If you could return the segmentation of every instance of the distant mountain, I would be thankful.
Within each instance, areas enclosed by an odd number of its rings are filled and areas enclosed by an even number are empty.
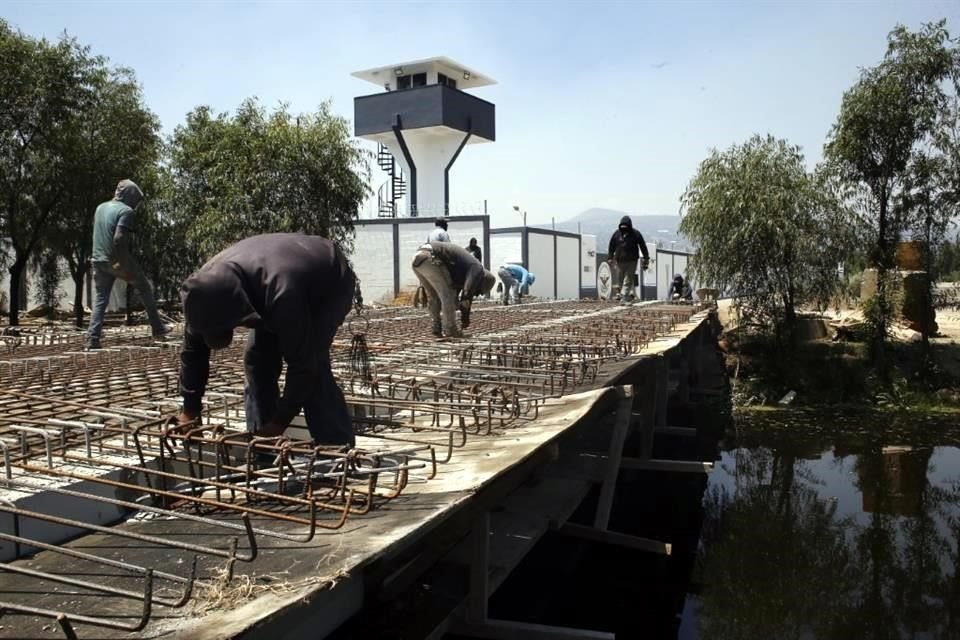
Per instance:
[[[674,249],[690,249],[690,242],[677,232],[681,219],[679,215],[631,215],[621,211],[601,208],[591,208],[566,221],[557,223],[557,230],[577,232],[579,227],[580,233],[597,235],[598,249],[605,251],[606,243],[624,215],[630,215],[635,228],[639,229],[647,242],[660,242],[665,249],[671,248],[671,241],[675,242]]]

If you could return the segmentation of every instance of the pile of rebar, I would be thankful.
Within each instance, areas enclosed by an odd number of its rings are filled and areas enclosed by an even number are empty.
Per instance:
[[[20,614],[52,618],[70,638],[76,624],[120,631],[143,630],[155,607],[185,607],[199,582],[204,585],[212,575],[232,576],[236,563],[254,561],[264,540],[290,544],[308,543],[323,530],[338,529],[400,495],[413,475],[426,482],[472,438],[481,438],[535,420],[547,401],[596,384],[602,364],[638,355],[651,342],[691,316],[695,307],[675,305],[625,307],[575,302],[511,306],[478,305],[466,340],[434,340],[424,311],[384,310],[348,318],[335,339],[332,354],[334,372],[346,396],[359,444],[352,451],[311,441],[305,431],[290,429],[286,437],[264,438],[247,432],[243,406],[243,339],[214,354],[202,421],[185,430],[176,425],[180,340],[154,341],[143,328],[126,328],[106,334],[102,351],[81,351],[82,336],[42,332],[0,337],[0,519],[0,570],[0,615]],[[24,580],[142,601],[141,617],[132,621],[79,609],[43,609],[10,592]],[[61,555],[70,563],[98,566],[129,577],[130,586],[94,583],[13,561],[39,550]],[[121,537],[166,552],[119,558],[109,540]],[[59,542],[87,533],[102,541],[79,549]]]

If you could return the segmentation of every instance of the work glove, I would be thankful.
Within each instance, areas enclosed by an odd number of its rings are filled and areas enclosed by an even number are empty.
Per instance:
[[[468,328],[470,324],[470,318],[471,306],[469,302],[462,302],[460,307],[461,315],[461,324],[464,329]]]
[[[650,261],[648,257],[643,257],[642,260],[642,270],[647,270],[649,266]]]
[[[199,412],[195,413],[188,411],[181,411],[174,419],[176,424],[171,426],[168,431],[176,434],[184,434],[189,431],[202,424],[201,414]]]

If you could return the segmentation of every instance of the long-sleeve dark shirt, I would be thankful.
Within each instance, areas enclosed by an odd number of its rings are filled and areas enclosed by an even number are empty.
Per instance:
[[[337,329],[350,309],[355,289],[355,278],[342,253],[328,239],[300,234],[269,234],[244,239],[221,252],[185,281],[181,291],[186,322],[185,343],[181,358],[181,388],[185,411],[199,411],[209,373],[209,351],[201,336],[221,334],[241,325],[271,332],[278,336],[281,354],[287,365],[286,382],[274,422],[286,425],[299,412],[311,387],[310,381],[320,367],[329,367],[329,346]]]
[[[485,272],[483,265],[468,251],[459,245],[443,242],[430,242],[434,256],[440,259],[447,267],[455,288],[463,293],[465,297],[471,298],[482,294],[483,277]]]
[[[640,231],[633,227],[630,218],[625,216],[621,221],[620,226],[612,235],[608,247],[608,257],[617,261],[634,261],[639,260],[641,253],[645,259],[649,259],[649,253],[644,239]]]

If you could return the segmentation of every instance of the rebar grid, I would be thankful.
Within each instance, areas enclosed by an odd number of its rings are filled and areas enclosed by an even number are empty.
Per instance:
[[[414,474],[427,481],[473,437],[483,437],[536,420],[547,401],[596,383],[601,364],[640,354],[650,341],[688,319],[696,309],[688,306],[626,307],[574,302],[511,306],[477,305],[467,340],[434,340],[424,311],[384,310],[349,319],[338,332],[331,350],[334,373],[344,391],[358,437],[358,448],[348,451],[293,437],[263,438],[246,432],[243,404],[243,339],[213,355],[203,420],[183,431],[170,418],[178,409],[179,341],[155,341],[141,328],[111,330],[101,351],[79,351],[77,336],[0,337],[0,512],[11,517],[13,531],[0,531],[0,545],[12,546],[12,557],[40,549],[69,557],[71,561],[111,567],[142,579],[136,590],[109,586],[2,563],[0,569],[19,579],[54,583],[142,602],[139,617],[134,622],[36,607],[0,598],[0,612],[55,618],[67,637],[76,637],[73,623],[121,631],[143,630],[155,609],[185,606],[198,583],[197,557],[221,562],[221,571],[231,577],[236,563],[255,561],[262,538],[304,544],[325,530],[340,529],[351,517],[361,517],[400,495]],[[26,533],[28,524],[42,523],[165,548],[191,557],[186,574],[166,564],[139,563],[47,543]],[[45,493],[115,511],[115,520],[134,515],[132,522],[113,526],[22,506],[16,498]],[[368,369],[352,367],[352,335],[363,331],[369,348]],[[143,532],[143,522],[163,522],[164,535]]]

